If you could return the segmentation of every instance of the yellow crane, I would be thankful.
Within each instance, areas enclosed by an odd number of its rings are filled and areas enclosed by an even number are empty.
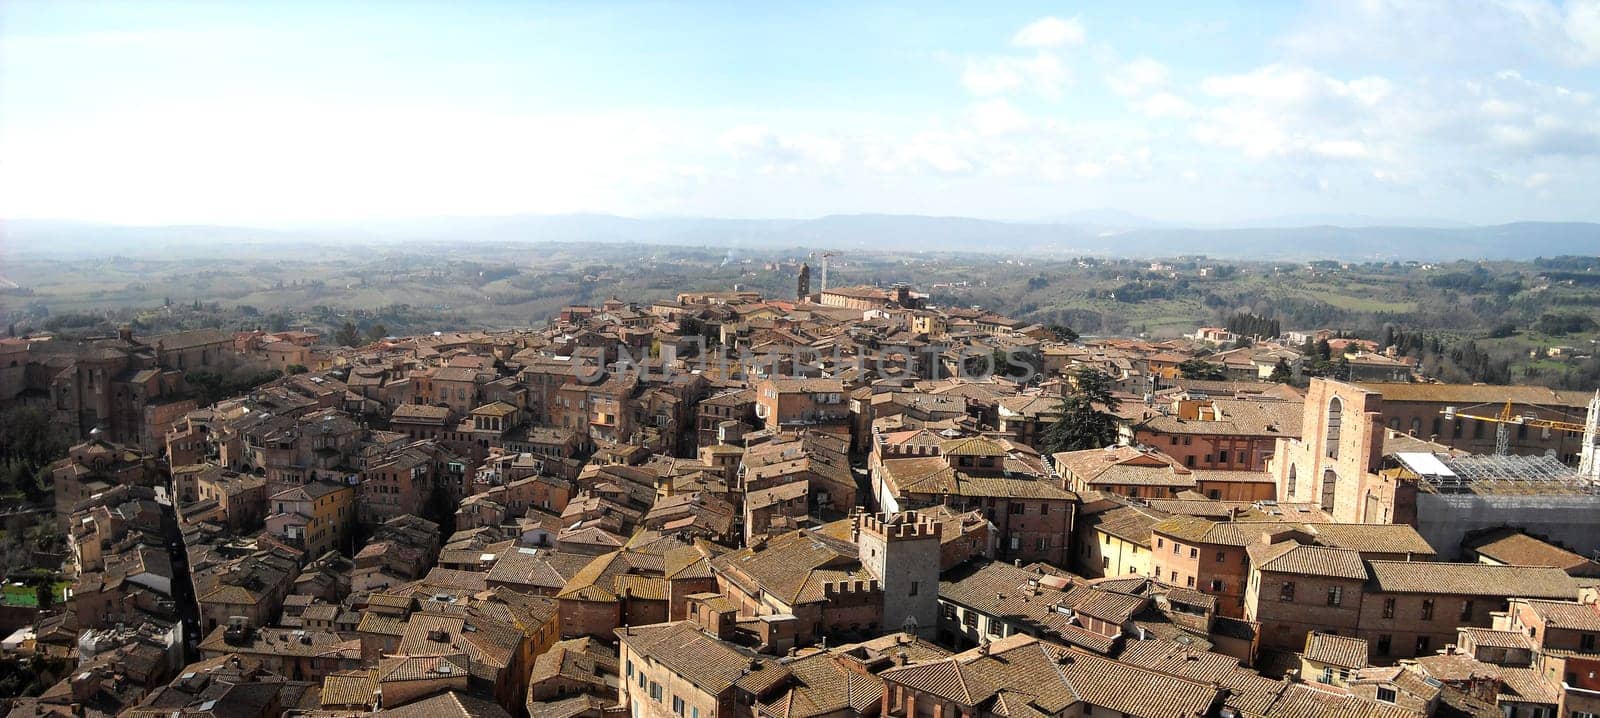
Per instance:
[[[1441,412],[1447,420],[1454,420],[1458,418],[1468,418],[1478,421],[1494,423],[1496,427],[1496,440],[1495,455],[1504,455],[1509,454],[1510,426],[1515,425],[1583,433],[1587,427],[1582,423],[1545,419],[1530,415],[1519,415],[1515,413],[1512,401],[1508,400],[1496,415],[1471,413],[1475,408],[1492,406],[1484,404],[1467,407],[1465,411],[1458,410],[1453,406],[1448,406]]]

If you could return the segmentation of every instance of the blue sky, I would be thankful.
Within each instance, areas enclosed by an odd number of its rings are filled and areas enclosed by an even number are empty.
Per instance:
[[[769,218],[879,211],[1030,220],[1110,207],[1164,220],[1218,221],[1322,212],[1489,223],[1519,219],[1600,221],[1600,0],[1348,0],[1304,3],[827,3],[235,2],[8,2],[0,4],[0,215],[140,223],[197,222],[279,224],[417,216],[581,212]]]

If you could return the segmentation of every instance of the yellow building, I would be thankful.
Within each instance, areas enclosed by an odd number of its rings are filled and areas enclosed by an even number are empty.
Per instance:
[[[1078,526],[1078,549],[1075,556],[1076,570],[1081,575],[1089,577],[1106,577],[1131,575],[1150,576],[1152,570],[1151,527],[1164,518],[1165,514],[1138,506],[1119,506],[1107,510],[1080,515]]]
[[[306,555],[315,557],[335,548],[347,539],[355,514],[355,488],[347,484],[325,481],[315,481],[278,492],[269,501],[271,514],[266,518],[267,531],[277,539],[304,551]]]

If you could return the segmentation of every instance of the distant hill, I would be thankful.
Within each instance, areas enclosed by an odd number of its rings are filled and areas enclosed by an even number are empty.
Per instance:
[[[1600,255],[1600,223],[1525,222],[1488,226],[1342,226],[1180,227],[1145,221],[1150,226],[1114,226],[1118,220],[1133,223],[1143,219],[1110,211],[1086,213],[1087,222],[1005,222],[970,218],[880,214],[834,215],[811,219],[634,218],[595,214],[438,218],[279,229],[214,226],[125,226],[41,220],[12,220],[0,225],[0,253],[72,255],[212,255],[296,246],[311,248],[332,242],[389,244],[419,241],[492,242],[614,242],[744,248],[802,247],[916,252],[920,251],[1148,257],[1201,254],[1222,258],[1301,260],[1305,259],[1384,260],[1524,259],[1565,254]]]

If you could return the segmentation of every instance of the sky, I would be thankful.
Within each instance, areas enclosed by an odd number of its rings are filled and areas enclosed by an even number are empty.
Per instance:
[[[0,2],[0,216],[144,224],[195,223],[286,225],[431,216],[596,212],[634,216],[807,217],[847,213],[898,213],[1036,220],[1110,208],[1164,221],[1229,222],[1290,215],[1347,214],[1474,223],[1600,220],[1600,0],[1378,0],[1128,3],[641,2],[338,1],[122,2],[7,0]]]

